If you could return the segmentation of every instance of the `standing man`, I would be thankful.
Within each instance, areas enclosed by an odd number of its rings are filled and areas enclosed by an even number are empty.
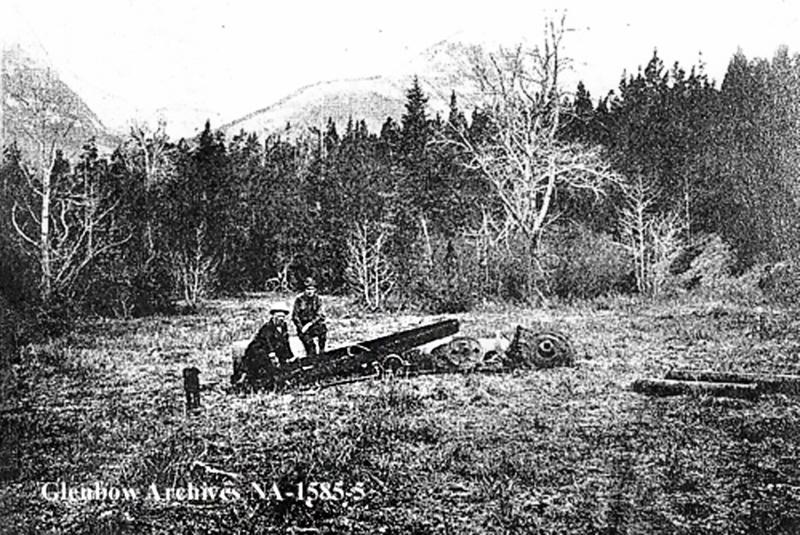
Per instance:
[[[242,363],[243,370],[249,383],[254,386],[262,385],[269,389],[275,387],[275,378],[280,368],[288,361],[293,359],[288,338],[288,327],[286,321],[289,310],[285,305],[277,304],[270,309],[270,318],[261,328],[253,340],[246,349]],[[244,380],[241,376],[238,381]]]
[[[305,347],[307,356],[312,357],[322,354],[325,350],[327,331],[321,300],[316,291],[316,285],[313,278],[309,277],[304,280],[304,292],[296,298],[292,313],[292,320],[296,327],[298,336]]]

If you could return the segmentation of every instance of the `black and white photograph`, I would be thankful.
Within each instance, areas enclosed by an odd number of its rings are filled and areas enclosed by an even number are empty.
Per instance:
[[[0,534],[529,535],[800,535],[800,3],[789,1],[514,1],[0,0]]]

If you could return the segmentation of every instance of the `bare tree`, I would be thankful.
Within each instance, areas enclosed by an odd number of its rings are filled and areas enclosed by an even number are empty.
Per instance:
[[[559,23],[548,21],[543,44],[532,48],[519,45],[511,49],[502,48],[490,53],[475,47],[470,61],[479,99],[476,103],[488,119],[488,128],[479,139],[473,139],[464,128],[456,138],[470,158],[469,167],[480,172],[489,183],[502,205],[505,216],[497,231],[497,238],[508,240],[523,234],[528,244],[528,256],[534,269],[542,235],[547,225],[555,219],[551,213],[555,195],[562,189],[585,190],[599,197],[604,195],[608,183],[618,181],[598,149],[564,141],[559,135],[564,95],[560,87],[560,75],[570,62],[561,56],[562,41],[565,31],[563,17]]]
[[[648,284],[649,262],[648,256],[649,248],[648,236],[649,237],[650,210],[656,199],[656,194],[651,187],[640,174],[630,181],[624,184],[622,188],[625,203],[620,211],[621,235],[623,239],[623,246],[628,250],[634,265],[637,288],[640,293],[645,293]]]
[[[110,199],[103,193],[95,177],[81,171],[74,176],[62,176],[57,172],[48,173],[48,179],[41,181],[27,169],[22,169],[28,181],[29,195],[26,199],[16,201],[12,210],[12,223],[28,252],[39,260],[41,271],[41,297],[45,303],[54,295],[69,295],[81,273],[99,257],[128,241],[131,236],[120,236],[114,226],[113,215],[120,201]]]
[[[135,122],[131,125],[130,132],[129,153],[133,155],[137,166],[141,168],[145,182],[145,188],[149,189],[155,184],[170,176],[174,166],[169,156],[169,138],[166,132],[166,120],[160,119],[154,131],[145,123]]]
[[[291,290],[290,277],[290,271],[298,256],[297,253],[285,255],[279,250],[276,255],[278,258],[276,265],[281,267],[276,272],[275,276],[268,278],[265,284],[266,291],[273,291],[283,293],[287,293]]]
[[[621,184],[624,197],[624,204],[620,211],[620,233],[623,239],[622,245],[628,250],[634,265],[637,288],[640,293],[652,296],[658,296],[663,288],[669,266],[682,244],[681,236],[685,228],[678,213],[672,212],[662,215],[652,212],[659,194],[654,187],[640,174]]]
[[[182,289],[185,302],[190,307],[194,308],[209,294],[217,270],[221,262],[219,258],[205,253],[208,247],[208,241],[205,225],[201,224],[194,228],[192,239],[187,247],[171,251],[170,256],[172,271],[178,287]]]
[[[682,248],[684,244],[682,237],[685,233],[685,224],[679,212],[672,212],[655,216],[648,227],[652,254],[649,277],[649,285],[647,289],[651,296],[657,296],[661,295],[668,277],[670,266],[678,253]]]
[[[154,131],[146,123],[138,122],[133,122],[130,127],[130,136],[125,146],[127,164],[134,170],[142,174],[145,190],[150,190],[158,184],[162,184],[174,176],[176,172],[170,144],[166,129],[166,120],[160,119]],[[156,257],[155,231],[153,217],[144,217],[144,242],[147,253],[145,265],[152,263]]]
[[[382,307],[394,289],[396,282],[396,275],[393,270],[385,249],[388,236],[386,229],[382,228],[377,224],[362,222],[355,226],[348,244],[349,260],[346,272],[347,279],[352,289],[365,305],[372,309],[378,309]]]
[[[61,149],[76,143],[73,134],[80,121],[79,114],[82,104],[73,93],[69,92],[51,70],[16,67],[8,71],[6,90],[9,103],[15,110],[12,128],[21,135],[20,144],[29,157],[20,164],[26,181],[27,196],[14,204],[12,211],[12,223],[28,252],[37,257],[40,270],[40,293],[44,302],[48,302],[55,293],[63,292],[76,282],[79,274],[99,256],[127,240],[114,240],[104,230],[118,204],[101,202],[101,194],[91,180],[65,181],[56,184],[60,174],[56,164],[62,160]]]

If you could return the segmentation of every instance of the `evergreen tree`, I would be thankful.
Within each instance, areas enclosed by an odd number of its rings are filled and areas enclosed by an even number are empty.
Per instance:
[[[406,157],[420,158],[429,139],[431,131],[426,109],[428,98],[424,93],[419,83],[419,78],[414,76],[411,87],[406,92],[406,98],[405,111],[402,117],[402,146]]]
[[[698,204],[697,193],[704,176],[700,155],[713,127],[713,116],[708,113],[714,107],[715,91],[703,73],[693,70],[690,79],[677,64],[668,71],[655,51],[645,69],[621,81],[618,95],[612,97],[608,116],[604,118],[597,112],[597,125],[608,126],[607,142],[617,168],[628,176],[643,176],[657,193],[655,211],[661,213],[674,212],[680,214],[686,233],[698,226],[694,213]],[[601,139],[605,136],[601,132],[597,137]]]
[[[338,148],[340,141],[335,122],[329,116],[323,140],[326,155],[327,154],[333,154]]]
[[[796,71],[786,49],[780,49],[771,63],[765,60],[748,60],[740,50],[731,60],[722,85],[720,96],[721,123],[716,133],[717,141],[711,156],[714,166],[712,174],[719,177],[710,211],[720,232],[734,246],[743,267],[759,261],[775,261],[793,257],[800,251],[797,185],[798,152],[796,142],[797,101],[800,96]]]
[[[455,91],[452,91],[450,96],[448,118],[447,123],[451,131],[456,133],[465,131],[467,126],[466,118],[459,108]]]
[[[386,121],[383,123],[379,137],[379,146],[380,154],[386,159],[393,159],[395,154],[399,151],[401,136],[400,129],[396,122],[391,117],[387,117]]]
[[[594,120],[594,109],[590,93],[586,89],[583,82],[579,82],[576,91],[574,99],[565,106],[565,117],[563,121],[562,135],[567,139],[572,140],[590,143],[594,143],[596,140]]]
[[[212,131],[208,120],[194,147],[182,140],[178,147],[177,176],[164,191],[165,221],[162,227],[165,231],[173,269],[176,279],[181,281],[182,296],[190,306],[196,305],[199,300],[213,292],[219,280],[218,274],[226,269],[225,260],[232,257],[231,223],[233,194],[230,185],[228,163],[224,140]]]

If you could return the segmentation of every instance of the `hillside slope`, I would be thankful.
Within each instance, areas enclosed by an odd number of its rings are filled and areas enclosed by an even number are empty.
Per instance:
[[[109,133],[98,117],[75,91],[62,81],[54,70],[35,60],[18,45],[4,50],[2,75],[3,99],[3,120],[5,143],[15,142],[32,159],[40,147],[40,143],[60,149],[68,156],[75,155],[90,138],[95,138],[100,150],[111,151],[117,144],[117,139]]]

